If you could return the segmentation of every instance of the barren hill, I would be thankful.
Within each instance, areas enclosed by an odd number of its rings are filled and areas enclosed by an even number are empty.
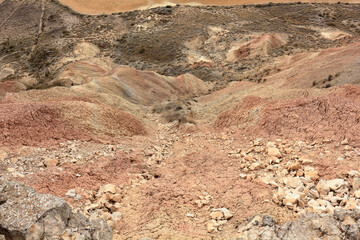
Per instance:
[[[129,11],[134,10],[143,10],[151,8],[159,7],[172,6],[179,4],[183,5],[198,6],[210,5],[213,6],[228,6],[250,4],[266,4],[270,1],[258,0],[173,0],[169,1],[165,0],[125,0],[117,1],[93,0],[89,1],[81,0],[57,0],[61,3],[80,13],[93,15],[108,14],[119,12]],[[296,3],[296,0],[288,0],[284,1],[278,0],[274,0],[273,3]],[[322,0],[316,2],[334,3],[338,2],[335,0]],[[359,3],[359,0],[346,0],[341,2],[354,3]],[[313,2],[308,0],[302,2]]]
[[[96,16],[79,14],[55,1],[26,1],[4,0],[0,5],[0,208],[0,213],[0,238],[63,239],[328,239],[360,239],[360,4],[351,3],[278,3],[234,6],[186,6],[176,5]],[[37,192],[13,181],[21,182],[34,188]],[[44,199],[38,207],[35,199]],[[23,209],[28,212],[20,220]],[[115,11],[116,6],[104,5]]]

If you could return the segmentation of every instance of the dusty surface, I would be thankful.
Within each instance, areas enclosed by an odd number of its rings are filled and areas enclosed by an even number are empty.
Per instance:
[[[86,16],[75,13],[52,1],[31,1],[23,2],[6,0],[0,6],[0,77],[0,173],[6,179],[24,182],[40,192],[62,197],[76,210],[91,218],[101,218],[108,222],[116,239],[234,239],[264,231],[263,225],[245,226],[258,216],[272,216],[275,228],[271,230],[282,240],[280,226],[288,226],[288,234],[295,234],[285,222],[319,219],[319,215],[306,215],[312,212],[325,215],[341,238],[359,235],[356,212],[360,207],[360,41],[360,4],[301,3],[219,7],[209,6],[172,6],[110,15]],[[349,210],[351,217],[336,218],[336,211]],[[307,236],[321,236],[315,225]]]
[[[87,1],[85,0],[57,0],[61,3],[67,6],[80,13],[93,15],[108,14],[127,11],[138,10],[142,10],[162,6],[174,5],[178,4],[196,6],[200,5],[223,6],[241,5],[252,4],[267,4],[269,1],[259,0],[164,0],[124,0],[118,1],[96,0]],[[295,0],[288,0],[284,1],[280,0],[274,0],[273,3],[287,3],[298,2]],[[336,3],[336,0],[322,0],[316,2]],[[341,2],[358,3],[358,0],[346,0]],[[305,2],[313,2],[311,1],[302,1]]]

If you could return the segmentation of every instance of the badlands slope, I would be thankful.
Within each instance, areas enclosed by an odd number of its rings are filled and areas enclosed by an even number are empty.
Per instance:
[[[0,7],[0,118],[0,239],[20,237],[31,239],[258,239],[360,239],[360,4],[299,3],[249,6],[174,6],[100,16],[87,16],[76,13],[53,1],[20,1],[5,0]],[[16,181],[29,185],[41,194],[51,194],[64,200],[83,217],[73,218],[68,207],[61,213],[66,217],[50,219],[32,200],[36,194],[8,181]],[[76,227],[94,220],[99,228],[112,230],[102,237],[89,227]],[[25,203],[26,214],[19,213],[18,203]],[[54,199],[40,206],[54,206]],[[47,215],[61,210],[53,208]]]
[[[105,0],[93,0],[89,1],[85,0],[59,0],[59,2],[69,7],[75,11],[84,14],[96,15],[103,14],[108,14],[127,11],[138,10],[142,10],[161,6],[174,5],[178,4],[195,6],[200,5],[223,6],[241,5],[252,4],[264,4],[269,3],[269,1],[259,0],[164,0],[115,0],[111,1]],[[279,0],[274,0],[273,3],[294,3],[299,1],[293,0],[289,0],[285,1]],[[333,0],[322,0],[316,2],[335,3],[339,1]],[[346,0],[341,2],[354,3],[358,3],[358,0]],[[315,2],[313,1],[309,0],[304,2]]]

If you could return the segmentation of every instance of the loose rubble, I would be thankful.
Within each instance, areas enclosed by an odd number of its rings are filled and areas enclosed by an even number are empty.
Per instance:
[[[240,226],[238,231],[239,233],[237,239],[242,240],[252,239],[263,240],[267,239],[280,240],[292,240],[315,239],[332,239],[336,240],[345,239],[350,239],[352,240],[359,239],[360,217],[360,209],[352,210],[345,210],[339,209],[334,212],[334,214],[325,214],[311,213],[303,215],[296,221],[282,225],[274,223],[271,216],[256,216],[249,220],[246,226]]]
[[[246,150],[240,150],[236,153],[231,152],[230,154],[243,159],[242,161],[240,177],[248,179],[252,179],[264,182],[274,188],[273,201],[278,204],[284,206],[300,215],[306,213],[327,213],[332,214],[336,210],[344,209],[349,210],[360,208],[360,199],[356,196],[360,196],[358,191],[360,186],[359,174],[356,170],[352,170],[345,174],[344,178],[328,179],[319,179],[319,174],[317,169],[311,166],[313,160],[295,154],[294,146],[300,149],[315,146],[317,142],[310,145],[300,141],[295,144],[280,140],[273,142],[262,143],[260,139],[253,141],[253,147]],[[340,144],[346,145],[343,140]]]
[[[232,218],[233,215],[232,214],[227,208],[220,208],[218,209],[213,209],[211,213],[210,214],[211,221],[207,223],[207,231],[210,233],[218,231],[221,231],[221,227],[226,224],[228,220]]]

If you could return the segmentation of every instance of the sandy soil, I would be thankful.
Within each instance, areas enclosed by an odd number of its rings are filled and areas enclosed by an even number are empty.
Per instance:
[[[150,0],[126,0],[118,1],[96,0],[89,1],[85,0],[59,0],[59,2],[67,6],[80,13],[92,15],[107,14],[118,12],[129,11],[139,9],[144,9],[161,6],[172,5],[176,4],[197,5],[206,5],[227,6],[231,5],[254,4],[259,4],[268,3],[268,0],[199,0],[195,1],[189,0],[175,0],[171,1],[157,0],[152,1]],[[288,2],[299,2],[296,0],[274,0],[270,1],[275,3]],[[336,0],[320,0],[319,2],[335,3],[339,1]],[[341,2],[357,3],[360,2],[359,0],[345,0]],[[314,2],[310,0],[311,1],[302,1],[305,2]]]

